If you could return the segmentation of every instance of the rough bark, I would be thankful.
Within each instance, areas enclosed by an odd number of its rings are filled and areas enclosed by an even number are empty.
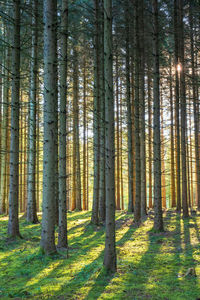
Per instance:
[[[9,203],[9,213],[8,230],[8,234],[13,237],[20,236],[19,229],[18,211],[19,173],[19,117],[20,81],[20,0],[13,0],[13,18],[14,22],[13,29],[12,57],[12,80],[11,103],[11,133],[10,156],[10,180]]]
[[[68,0],[62,0],[62,4],[60,34],[60,64],[59,68],[60,74],[60,104],[59,137],[59,209],[58,232],[58,247],[63,248],[67,248],[67,219],[66,215],[67,211],[67,202],[66,204],[67,197],[66,174],[66,134],[67,136],[66,127],[67,123],[66,119],[67,93],[67,54],[68,32]]]
[[[183,5],[182,0],[179,0],[178,13],[179,13],[180,33],[179,37],[180,51],[179,56],[180,54],[180,62],[182,70],[180,72],[180,92],[181,114],[181,160],[182,182],[182,201],[183,213],[183,217],[188,217],[188,203],[187,194],[188,190],[187,183],[187,172],[186,151],[186,145],[187,141],[186,134],[186,126],[187,128],[186,119],[186,97],[185,76],[185,68],[184,47],[184,38],[183,17]]]
[[[112,37],[112,0],[104,0],[104,64],[105,86],[105,118],[106,122],[105,129],[106,165],[105,179],[106,181],[106,238],[105,242],[104,263],[105,268],[109,272],[116,272],[116,259],[115,236],[115,156],[114,121],[114,110],[113,87],[113,76]]]
[[[43,151],[44,155],[43,160],[43,209],[42,224],[41,247],[44,253],[49,254],[56,252],[55,241],[55,212],[56,208],[55,193],[55,187],[56,165],[55,159],[57,143],[57,124],[56,126],[57,118],[57,104],[55,105],[57,101],[57,42],[56,38],[57,18],[57,0],[45,0],[44,3],[44,140]]]
[[[180,103],[179,97],[180,99],[179,84],[179,77],[177,67],[179,60],[179,47],[178,43],[179,29],[177,13],[177,0],[174,0],[174,32],[175,52],[175,67],[176,65],[175,72],[175,78],[176,82],[175,91],[175,113],[176,143],[176,198],[177,212],[181,212],[181,206],[180,187],[180,132],[179,111]]]
[[[105,95],[104,84],[105,86],[104,77],[104,8],[104,0],[101,0],[101,27],[100,58],[101,59],[100,66],[100,160],[99,191],[99,221],[101,222],[105,222],[105,169]]]
[[[197,185],[196,183],[197,189],[197,207],[199,211],[200,209],[200,170],[199,149],[199,104],[197,96],[197,90],[198,86],[197,81],[197,76],[195,71],[194,50],[194,39],[193,28],[194,24],[193,19],[192,3],[190,3],[189,22],[190,20],[190,36],[191,50],[190,48],[191,56],[192,77],[192,93],[194,120],[194,126],[195,146],[195,161],[196,169]]]
[[[132,134],[132,125],[131,104],[130,83],[130,51],[129,46],[130,48],[129,37],[129,17],[128,13],[129,9],[128,5],[128,1],[126,1],[126,10],[125,12],[126,22],[125,26],[126,30],[126,93],[127,113],[128,134],[128,209],[129,213],[134,211],[133,198],[133,159]]]
[[[95,30],[94,53],[94,93],[93,116],[93,142],[94,164],[94,173],[93,194],[93,198],[92,215],[91,222],[97,225],[99,222],[99,189],[100,155],[100,133],[99,129],[100,121],[100,13],[99,0],[94,0],[95,4]]]
[[[153,125],[154,133],[153,131],[154,154],[154,208],[155,212],[154,221],[154,229],[159,231],[163,231],[162,203],[161,186],[161,147],[160,142],[161,144],[160,129],[160,89],[159,82],[160,84],[159,63],[159,30],[158,25],[159,27],[158,20],[158,0],[153,0],[153,23],[154,27],[153,38],[153,51],[154,57],[153,92]]]
[[[27,221],[34,223],[38,222],[37,214],[36,201],[36,185],[35,181],[36,175],[36,107],[37,85],[38,61],[37,62],[38,56],[38,0],[33,0],[33,11],[32,24],[33,28],[32,33],[32,46],[31,69],[31,85],[30,89],[29,124],[29,135],[28,140],[29,138],[28,161],[28,189],[27,210]]]
[[[134,218],[136,223],[139,223],[141,218],[141,172],[140,141],[140,112],[139,91],[139,59],[140,55],[139,50],[140,52],[139,45],[139,10],[138,6],[139,4],[139,0],[135,0],[136,4],[135,8],[136,12],[136,45],[135,66],[135,98],[134,102],[135,106],[134,112],[134,116],[135,138],[135,166],[136,178],[135,199],[135,203]]]

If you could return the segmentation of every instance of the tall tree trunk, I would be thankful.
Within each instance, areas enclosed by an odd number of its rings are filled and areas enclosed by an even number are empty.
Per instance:
[[[121,196],[122,210],[124,210],[124,193],[123,176],[123,145],[123,120],[122,107],[123,103],[122,96],[122,83],[120,86],[120,159],[120,176],[121,184],[120,182],[121,188]]]
[[[180,132],[179,111],[179,100],[180,96],[179,87],[179,77],[178,73],[177,66],[179,62],[179,45],[178,41],[179,31],[179,25],[177,11],[177,0],[174,0],[174,32],[175,52],[175,67],[176,65],[175,72],[176,85],[175,88],[175,113],[176,143],[176,188],[177,208],[177,212],[181,213],[181,207],[180,186],[180,138]]]
[[[31,75],[30,101],[29,122],[29,135],[28,140],[29,138],[28,161],[28,191],[27,212],[27,221],[34,223],[38,222],[37,214],[36,201],[36,186],[35,182],[36,176],[36,108],[37,84],[38,62],[38,22],[38,0],[34,0],[32,10],[33,8],[32,27],[33,25],[32,40]]]
[[[86,96],[86,88],[87,84],[86,73],[86,57],[84,53],[83,64],[83,210],[86,210],[87,198],[86,179],[87,179],[86,168]]]
[[[160,83],[159,60],[159,38],[158,9],[158,0],[153,0],[153,20],[154,30],[153,43],[154,65],[154,69],[153,80],[154,78],[153,87],[153,93],[154,109],[153,107],[154,115],[153,125],[154,131],[153,135],[154,149],[154,210],[155,208],[154,226],[155,230],[163,231],[162,203],[161,186],[161,147],[160,142],[161,144],[160,131]]]
[[[37,149],[36,154],[36,198],[37,208],[37,212],[39,212],[40,208],[40,101],[38,96],[36,112],[37,115],[36,126],[36,145]]]
[[[130,36],[129,27],[129,14],[128,16],[129,10],[128,1],[126,1],[125,15],[126,21],[125,27],[126,33],[126,92],[127,112],[128,133],[128,209],[129,213],[134,211],[133,200],[133,155],[132,150],[133,152],[132,143],[132,123],[131,108],[131,104],[130,83],[130,43],[129,34]]]
[[[91,222],[97,225],[99,222],[99,188],[100,154],[99,148],[100,136],[99,128],[100,118],[100,34],[100,9],[99,4],[100,6],[99,0],[94,0],[95,4],[95,31],[94,52],[95,50],[94,57],[94,93],[93,116],[93,128],[94,136],[93,140],[94,166],[94,173],[93,196],[93,200],[92,215]]]
[[[193,17],[192,4],[190,1],[190,10],[189,14],[190,28],[190,40],[191,50],[190,48],[191,56],[192,77],[192,96],[193,104],[194,122],[194,126],[195,146],[195,163],[196,167],[197,187],[197,207],[199,211],[200,209],[200,171],[199,150],[199,138],[198,140],[199,132],[199,104],[197,96],[197,87],[198,89],[197,77],[195,73],[194,51],[194,45],[193,26],[194,26]]]
[[[59,218],[58,225],[59,223],[58,232],[58,247],[63,248],[67,247],[67,219],[66,215],[67,211],[67,202],[66,204],[67,197],[66,174],[66,134],[67,136],[66,128],[67,122],[66,122],[67,90],[67,54],[68,32],[68,0],[62,0],[61,22],[60,35],[60,79],[60,109],[59,146]]]
[[[101,222],[105,222],[105,93],[104,84],[105,86],[104,77],[104,0],[101,0],[101,27],[100,58],[101,59],[100,66],[100,161],[99,190],[99,221]]]
[[[181,114],[181,160],[182,182],[182,199],[183,213],[183,217],[188,217],[188,210],[187,189],[187,173],[186,152],[186,129],[187,125],[186,120],[186,98],[185,77],[185,69],[184,48],[184,38],[183,17],[183,0],[178,0],[179,2],[178,10],[179,14],[180,33],[179,37],[180,51],[180,64],[182,69],[180,72],[180,92]]]
[[[8,175],[8,167],[9,163],[7,159],[8,155],[8,142],[9,138],[8,134],[9,122],[9,99],[10,79],[9,75],[10,61],[10,50],[11,49],[7,48],[4,55],[4,64],[5,68],[3,84],[3,108],[2,115],[3,121],[2,119],[1,134],[1,147],[2,151],[1,156],[1,181],[0,202],[0,214],[2,214],[6,213],[6,183]],[[6,33],[9,33],[9,30],[7,28]]]
[[[163,111],[164,107],[163,106],[163,100],[162,93],[160,97],[161,105],[161,177],[162,195],[162,205],[165,209],[166,207],[166,190],[165,173],[165,150],[164,148],[165,142],[164,130],[163,125],[164,127]]]
[[[9,213],[8,230],[8,234],[13,237],[20,236],[19,230],[18,209],[18,202],[19,180],[19,111],[20,73],[20,0],[13,0],[13,20],[14,24],[13,29],[12,59],[12,81],[11,104],[11,134],[10,157],[10,180],[9,203]]]
[[[73,71],[73,114],[74,112],[73,127],[74,134],[73,149],[74,152],[73,157],[75,154],[75,167],[73,171],[74,173],[75,171],[75,191],[76,189],[75,196],[75,207],[78,211],[82,209],[81,204],[81,182],[80,161],[80,153],[79,132],[79,79],[78,58],[78,52],[77,45],[74,45],[74,49],[73,66],[74,70]]]
[[[136,13],[136,47],[135,68],[135,102],[134,100],[135,108],[134,120],[135,134],[135,165],[136,179],[135,200],[134,218],[136,223],[139,223],[141,218],[141,159],[140,154],[141,156],[140,147],[140,112],[139,91],[139,59],[140,55],[139,50],[140,52],[139,45],[139,7],[138,9],[139,4],[139,0],[136,0],[136,9],[135,7]]]
[[[116,272],[116,259],[115,236],[115,156],[114,121],[114,110],[113,87],[113,58],[112,54],[113,50],[112,45],[112,0],[104,0],[104,57],[105,91],[105,105],[106,131],[105,135],[106,157],[106,171],[105,175],[106,183],[106,237],[105,244],[104,261],[104,265],[107,271],[112,272]]]
[[[50,254],[56,252],[55,241],[55,218],[56,202],[55,197],[56,167],[55,156],[57,153],[56,149],[57,145],[57,104],[54,103],[57,102],[57,38],[56,34],[57,22],[57,0],[45,0],[44,3],[44,126],[43,171],[43,211],[42,224],[41,247],[45,254]]]
[[[150,71],[150,66],[148,66],[148,151],[149,155],[148,159],[149,159],[148,163],[149,169],[149,208],[151,208],[153,207],[152,198],[152,102],[152,96],[151,91],[152,83]]]
[[[116,149],[116,156],[117,160],[116,165],[116,209],[119,210],[121,209],[120,202],[120,161],[119,137],[119,66],[118,57],[118,53],[116,53]]]
[[[176,203],[175,184],[175,173],[174,150],[174,112],[173,99],[172,80],[172,68],[171,55],[169,60],[170,66],[170,71],[169,78],[170,84],[169,82],[170,88],[170,115],[171,123],[170,134],[171,146],[170,144],[171,149],[170,153],[171,161],[171,205],[173,208],[176,207]]]
[[[139,31],[140,39],[139,43],[140,53],[140,69],[139,73],[140,77],[139,79],[140,91],[140,141],[141,161],[140,159],[141,165],[141,216],[143,217],[147,214],[146,209],[146,149],[145,138],[146,140],[145,133],[145,84],[144,80],[145,76],[145,56],[144,49],[145,45],[144,40],[144,2],[143,0],[139,2]]]

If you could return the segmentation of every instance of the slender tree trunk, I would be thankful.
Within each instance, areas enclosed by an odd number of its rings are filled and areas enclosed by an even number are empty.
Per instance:
[[[86,170],[86,88],[87,84],[86,75],[86,58],[84,54],[84,60],[83,65],[84,63],[83,70],[83,210],[86,210],[87,197],[86,182],[87,177]]]
[[[78,59],[78,54],[77,45],[75,45],[74,48],[74,64],[73,69],[74,67],[73,76],[73,89],[74,115],[73,126],[74,134],[74,138],[75,138],[73,142],[76,144],[75,147],[75,162],[76,160],[75,166],[76,166],[74,170],[75,172],[75,185],[76,195],[75,199],[76,203],[76,207],[77,211],[82,209],[81,204],[81,181],[80,160],[80,153],[79,132],[79,80]]]
[[[140,112],[139,91],[139,54],[140,56],[139,50],[140,52],[139,45],[139,12],[138,10],[139,0],[136,0],[136,48],[135,69],[135,104],[134,116],[135,134],[135,164],[136,180],[135,199],[135,203],[134,218],[136,223],[139,223],[141,218],[141,160],[140,153],[141,155],[140,148]]]
[[[117,160],[116,165],[116,203],[116,209],[119,210],[121,209],[120,202],[120,162],[119,143],[119,70],[118,53],[116,53],[116,149],[117,147],[116,156]]]
[[[149,163],[148,161],[149,169],[149,208],[151,208],[153,207],[152,198],[152,102],[152,98],[151,89],[152,83],[150,71],[150,67],[148,65],[148,141]]]
[[[170,130],[171,148],[171,152],[170,150],[171,158],[171,205],[173,208],[176,207],[176,203],[175,184],[175,173],[174,150],[174,114],[173,99],[172,80],[172,70],[171,55],[170,57],[170,62],[169,60],[170,66],[170,72],[169,76],[170,84],[170,112],[171,126]]]
[[[139,0],[139,30],[140,40],[139,44],[140,52],[140,69],[139,73],[140,77],[139,79],[140,91],[140,141],[141,161],[140,159],[141,165],[141,215],[142,217],[146,216],[147,212],[146,211],[146,146],[145,139],[146,141],[145,132],[145,84],[144,80],[145,76],[145,56],[144,49],[145,45],[144,40],[144,1]]]
[[[106,235],[105,246],[104,261],[104,265],[107,271],[112,272],[116,272],[116,259],[115,236],[115,156],[114,121],[114,110],[113,87],[113,76],[112,37],[112,0],[104,0],[104,53],[105,95],[105,104],[106,132],[105,136],[106,156],[106,172],[105,176],[106,180]]]
[[[61,20],[60,37],[60,82],[60,108],[59,145],[59,217],[58,226],[59,224],[58,231],[58,247],[63,248],[67,247],[67,219],[66,215],[67,211],[67,202],[66,204],[67,197],[66,174],[66,134],[67,136],[66,127],[67,124],[66,119],[67,93],[67,54],[68,32],[68,0],[62,0]]]
[[[12,57],[12,81],[11,104],[11,134],[10,157],[10,180],[9,203],[9,213],[8,230],[8,234],[13,237],[20,236],[19,230],[18,209],[19,175],[19,102],[20,94],[19,96],[20,88],[20,0],[13,0],[13,18],[14,22],[13,31]]]
[[[190,33],[191,57],[192,77],[192,93],[193,99],[192,97],[193,102],[194,122],[194,126],[195,146],[195,161],[196,167],[197,187],[197,207],[199,211],[200,209],[200,170],[199,149],[199,141],[198,137],[199,133],[199,104],[197,96],[197,87],[198,89],[197,77],[195,73],[194,52],[194,46],[193,25],[193,20],[192,3],[190,3],[190,11],[189,15],[190,27]]]
[[[153,0],[153,16],[154,32],[153,41],[154,47],[153,51],[154,57],[154,72],[153,77],[154,81],[153,84],[153,88],[154,96],[153,94],[154,108],[153,106],[154,116],[153,125],[154,131],[153,135],[154,149],[154,211],[155,209],[154,226],[155,230],[163,231],[162,203],[161,186],[161,147],[160,142],[161,144],[160,131],[160,87],[159,56],[159,38],[158,9],[158,0]]]
[[[99,4],[100,6],[99,0],[94,0],[95,4],[95,33],[94,52],[95,50],[94,57],[94,90],[93,121],[93,128],[94,136],[93,140],[94,166],[94,173],[93,196],[93,200],[92,215],[91,222],[97,225],[99,222],[99,189],[100,155],[100,147],[99,149],[100,137],[99,127],[100,119],[100,35],[99,37],[100,29],[100,9]]]
[[[166,189],[165,172],[165,151],[164,147],[165,143],[164,132],[163,125],[164,127],[163,113],[163,109],[164,109],[163,105],[163,101],[162,94],[160,98],[161,102],[161,176],[162,194],[162,205],[165,209],[166,207]]]
[[[2,149],[1,158],[1,184],[0,205],[0,214],[2,214],[6,213],[6,183],[8,175],[8,165],[9,163],[7,159],[8,155],[8,138],[9,110],[9,92],[10,84],[9,71],[8,73],[10,66],[10,49],[6,49],[4,57],[5,70],[4,74],[3,87],[3,108],[2,115],[3,121],[2,119],[1,134],[1,151]],[[6,32],[9,33],[8,29]]]
[[[55,241],[55,212],[56,208],[55,191],[55,184],[56,168],[57,168],[55,159],[57,143],[57,116],[56,118],[57,110],[57,93],[57,41],[56,37],[57,19],[57,0],[45,0],[44,3],[44,145],[43,151],[44,155],[43,160],[43,209],[42,226],[41,247],[45,254],[50,254],[56,252]]]
[[[176,65],[175,72],[176,83],[175,90],[175,115],[176,135],[176,196],[177,200],[176,202],[177,208],[177,212],[181,213],[181,207],[180,188],[180,133],[179,112],[179,100],[180,96],[179,89],[179,78],[178,73],[177,66],[179,62],[179,46],[178,39],[179,33],[178,26],[177,5],[177,0],[174,0],[174,32],[175,52],[175,67]]]
[[[36,169],[37,167],[36,176],[36,188],[37,194],[36,198],[37,208],[37,212],[39,212],[40,208],[40,198],[39,200],[40,192],[40,104],[39,97],[38,97],[36,113],[37,113],[37,118],[36,122],[37,122],[36,128],[37,126],[36,143],[37,150],[36,153]]]
[[[105,86],[104,77],[104,0],[101,0],[101,33],[100,52],[100,56],[101,60],[100,65],[100,164],[99,195],[99,221],[101,222],[105,222],[105,169],[105,93],[104,84]]]
[[[129,16],[128,14],[129,10],[128,1],[126,1],[126,9],[125,14],[126,22],[125,26],[126,34],[126,92],[127,112],[128,133],[128,209],[129,213],[134,211],[133,200],[133,155],[132,150],[133,152],[132,143],[132,123],[131,108],[131,104],[130,83],[130,48],[129,34],[130,36],[129,27]]]
[[[181,114],[181,160],[182,182],[182,199],[183,213],[183,217],[188,217],[188,209],[187,188],[187,172],[186,153],[186,145],[187,141],[186,136],[186,129],[187,125],[186,120],[186,98],[185,77],[185,69],[184,48],[184,34],[183,29],[184,31],[183,24],[183,9],[182,5],[183,5],[182,0],[178,0],[179,2],[178,12],[179,12],[180,34],[179,38],[180,46],[180,62],[182,70],[180,72],[180,92]]]
[[[120,90],[120,159],[120,173],[121,184],[120,182],[121,188],[121,196],[122,210],[124,210],[124,192],[123,187],[124,189],[123,182],[123,147],[123,120],[122,107],[123,103],[122,96],[122,85],[121,83]]]
[[[34,223],[38,222],[37,214],[36,201],[36,186],[35,182],[36,174],[36,107],[37,85],[38,61],[37,63],[38,55],[37,56],[38,51],[38,0],[33,0],[33,15],[32,24],[33,28],[32,37],[32,44],[31,79],[30,101],[29,122],[29,135],[28,164],[28,190],[27,213],[27,221]]]

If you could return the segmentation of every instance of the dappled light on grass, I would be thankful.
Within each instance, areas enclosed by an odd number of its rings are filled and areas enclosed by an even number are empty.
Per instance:
[[[19,220],[24,239],[15,242],[7,240],[7,224],[4,220],[0,220],[1,225],[0,254],[0,276],[1,288],[0,297],[15,298],[56,299],[61,296],[65,299],[138,299],[182,299],[187,300],[196,299],[200,294],[200,267],[200,257],[199,234],[200,218],[196,216],[187,220],[182,220],[180,216],[176,216],[174,212],[170,212],[165,215],[165,233],[157,233],[152,230],[153,223],[152,219],[148,219],[139,227],[135,226],[132,215],[128,215],[124,213],[116,213],[116,235],[118,270],[113,276],[108,276],[102,267],[104,250],[105,230],[104,226],[97,227],[90,224],[90,212],[75,212],[69,214],[68,220],[69,236],[69,259],[64,255],[44,256],[39,252],[40,236],[40,224],[31,225],[24,220]],[[187,278],[183,276],[191,266],[196,268],[197,277],[191,276]]]

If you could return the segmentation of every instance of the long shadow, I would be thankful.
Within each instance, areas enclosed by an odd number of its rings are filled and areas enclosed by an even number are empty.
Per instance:
[[[64,295],[66,299],[70,299],[71,294],[76,295],[83,286],[93,277],[96,272],[100,272],[88,294],[86,299],[91,299],[95,294],[95,299],[102,294],[112,278],[112,276],[104,276],[104,272],[102,269],[102,265],[104,250],[99,253],[99,256],[90,263],[86,265],[78,272],[74,274],[72,279],[64,282],[60,289],[56,293],[53,297]],[[79,258],[85,256],[87,260],[87,254],[90,250],[99,245],[104,245],[104,240],[99,239],[105,234],[105,228],[101,228],[101,230],[94,235],[91,239],[87,241],[87,246],[84,246],[84,254],[79,251],[75,253],[71,253],[70,261],[64,261],[60,264],[49,274],[48,274],[47,278],[52,278],[52,273],[55,278],[57,273],[58,274],[60,269],[69,267],[69,263],[76,261],[76,257]],[[122,246],[134,233],[138,228],[131,226],[128,230],[123,236],[117,243],[118,246]],[[42,285],[42,281],[40,281],[38,285]],[[67,293],[65,292],[67,288]]]
[[[200,236],[199,232],[200,230],[198,226],[196,218],[194,216],[193,220],[194,222],[194,226],[196,233],[197,238],[200,243]]]
[[[69,213],[68,211],[67,218],[70,222],[71,221],[77,220],[84,219],[90,216],[91,215],[91,211],[85,211],[80,212],[71,212]]]
[[[111,281],[115,276],[115,274],[106,275],[104,270],[101,270],[101,271],[97,278],[96,279],[95,283],[90,290],[88,294],[85,298],[86,299],[96,299],[104,292],[106,287],[108,286]],[[134,234],[138,229],[138,227],[131,225],[129,228],[119,241],[116,242],[116,246],[119,247],[123,247],[123,246],[130,238],[134,236]],[[119,249],[120,248],[117,248],[117,253]],[[103,250],[102,255],[104,252]]]
[[[3,249],[8,252],[8,251],[12,250],[12,253],[11,253],[1,260],[0,264],[1,274],[8,272],[14,276],[13,281],[16,277],[20,282],[20,276],[23,283],[22,287],[19,281],[19,285],[16,295],[24,296],[24,285],[29,281],[36,276],[51,264],[54,258],[42,256],[39,252],[39,247],[37,247],[35,252],[30,253],[29,249],[35,247],[35,243],[32,242],[37,240],[39,246],[40,236],[40,224],[38,227],[34,227],[34,237],[30,239],[30,230],[26,230],[29,228],[23,228],[23,234],[25,238],[22,240],[13,241],[8,243],[8,247],[4,245]],[[83,239],[87,239],[87,242],[90,243],[90,240],[99,239],[103,232],[97,232],[97,237],[96,235],[92,238],[87,238],[94,233],[91,226],[87,226],[86,229],[82,235],[77,237],[73,237],[70,241],[73,247],[76,247],[79,239],[83,241]],[[73,255],[74,259],[77,259],[77,253],[76,249],[71,251]],[[15,292],[11,290],[11,297],[15,296]],[[32,264],[33,262],[34,268],[31,268],[30,264]],[[60,255],[58,257],[54,259],[61,259]],[[88,250],[85,248],[85,253]],[[82,222],[82,228],[84,225]],[[23,267],[26,265],[26,268]]]
[[[193,254],[194,248],[192,244],[191,243],[190,228],[193,227],[194,229],[194,224],[192,224],[190,223],[190,219],[186,219],[185,221],[184,219],[184,234],[185,252],[185,258],[186,262],[190,268],[196,266],[195,259],[194,261]],[[196,276],[193,276],[193,278],[195,281],[196,284]]]
[[[122,297],[127,297],[131,299],[137,299],[138,296],[140,300],[141,299],[146,299],[148,292],[146,289],[146,285],[149,279],[152,275],[152,270],[154,270],[157,263],[157,257],[159,254],[167,232],[157,233],[153,229],[148,232],[149,238],[149,245],[147,250],[142,256],[142,257],[138,263],[132,262],[133,263],[128,262],[129,273],[125,275],[124,285],[122,285],[120,292]],[[172,214],[170,213],[165,216],[165,229],[171,220]],[[151,299],[156,299],[155,297]]]

